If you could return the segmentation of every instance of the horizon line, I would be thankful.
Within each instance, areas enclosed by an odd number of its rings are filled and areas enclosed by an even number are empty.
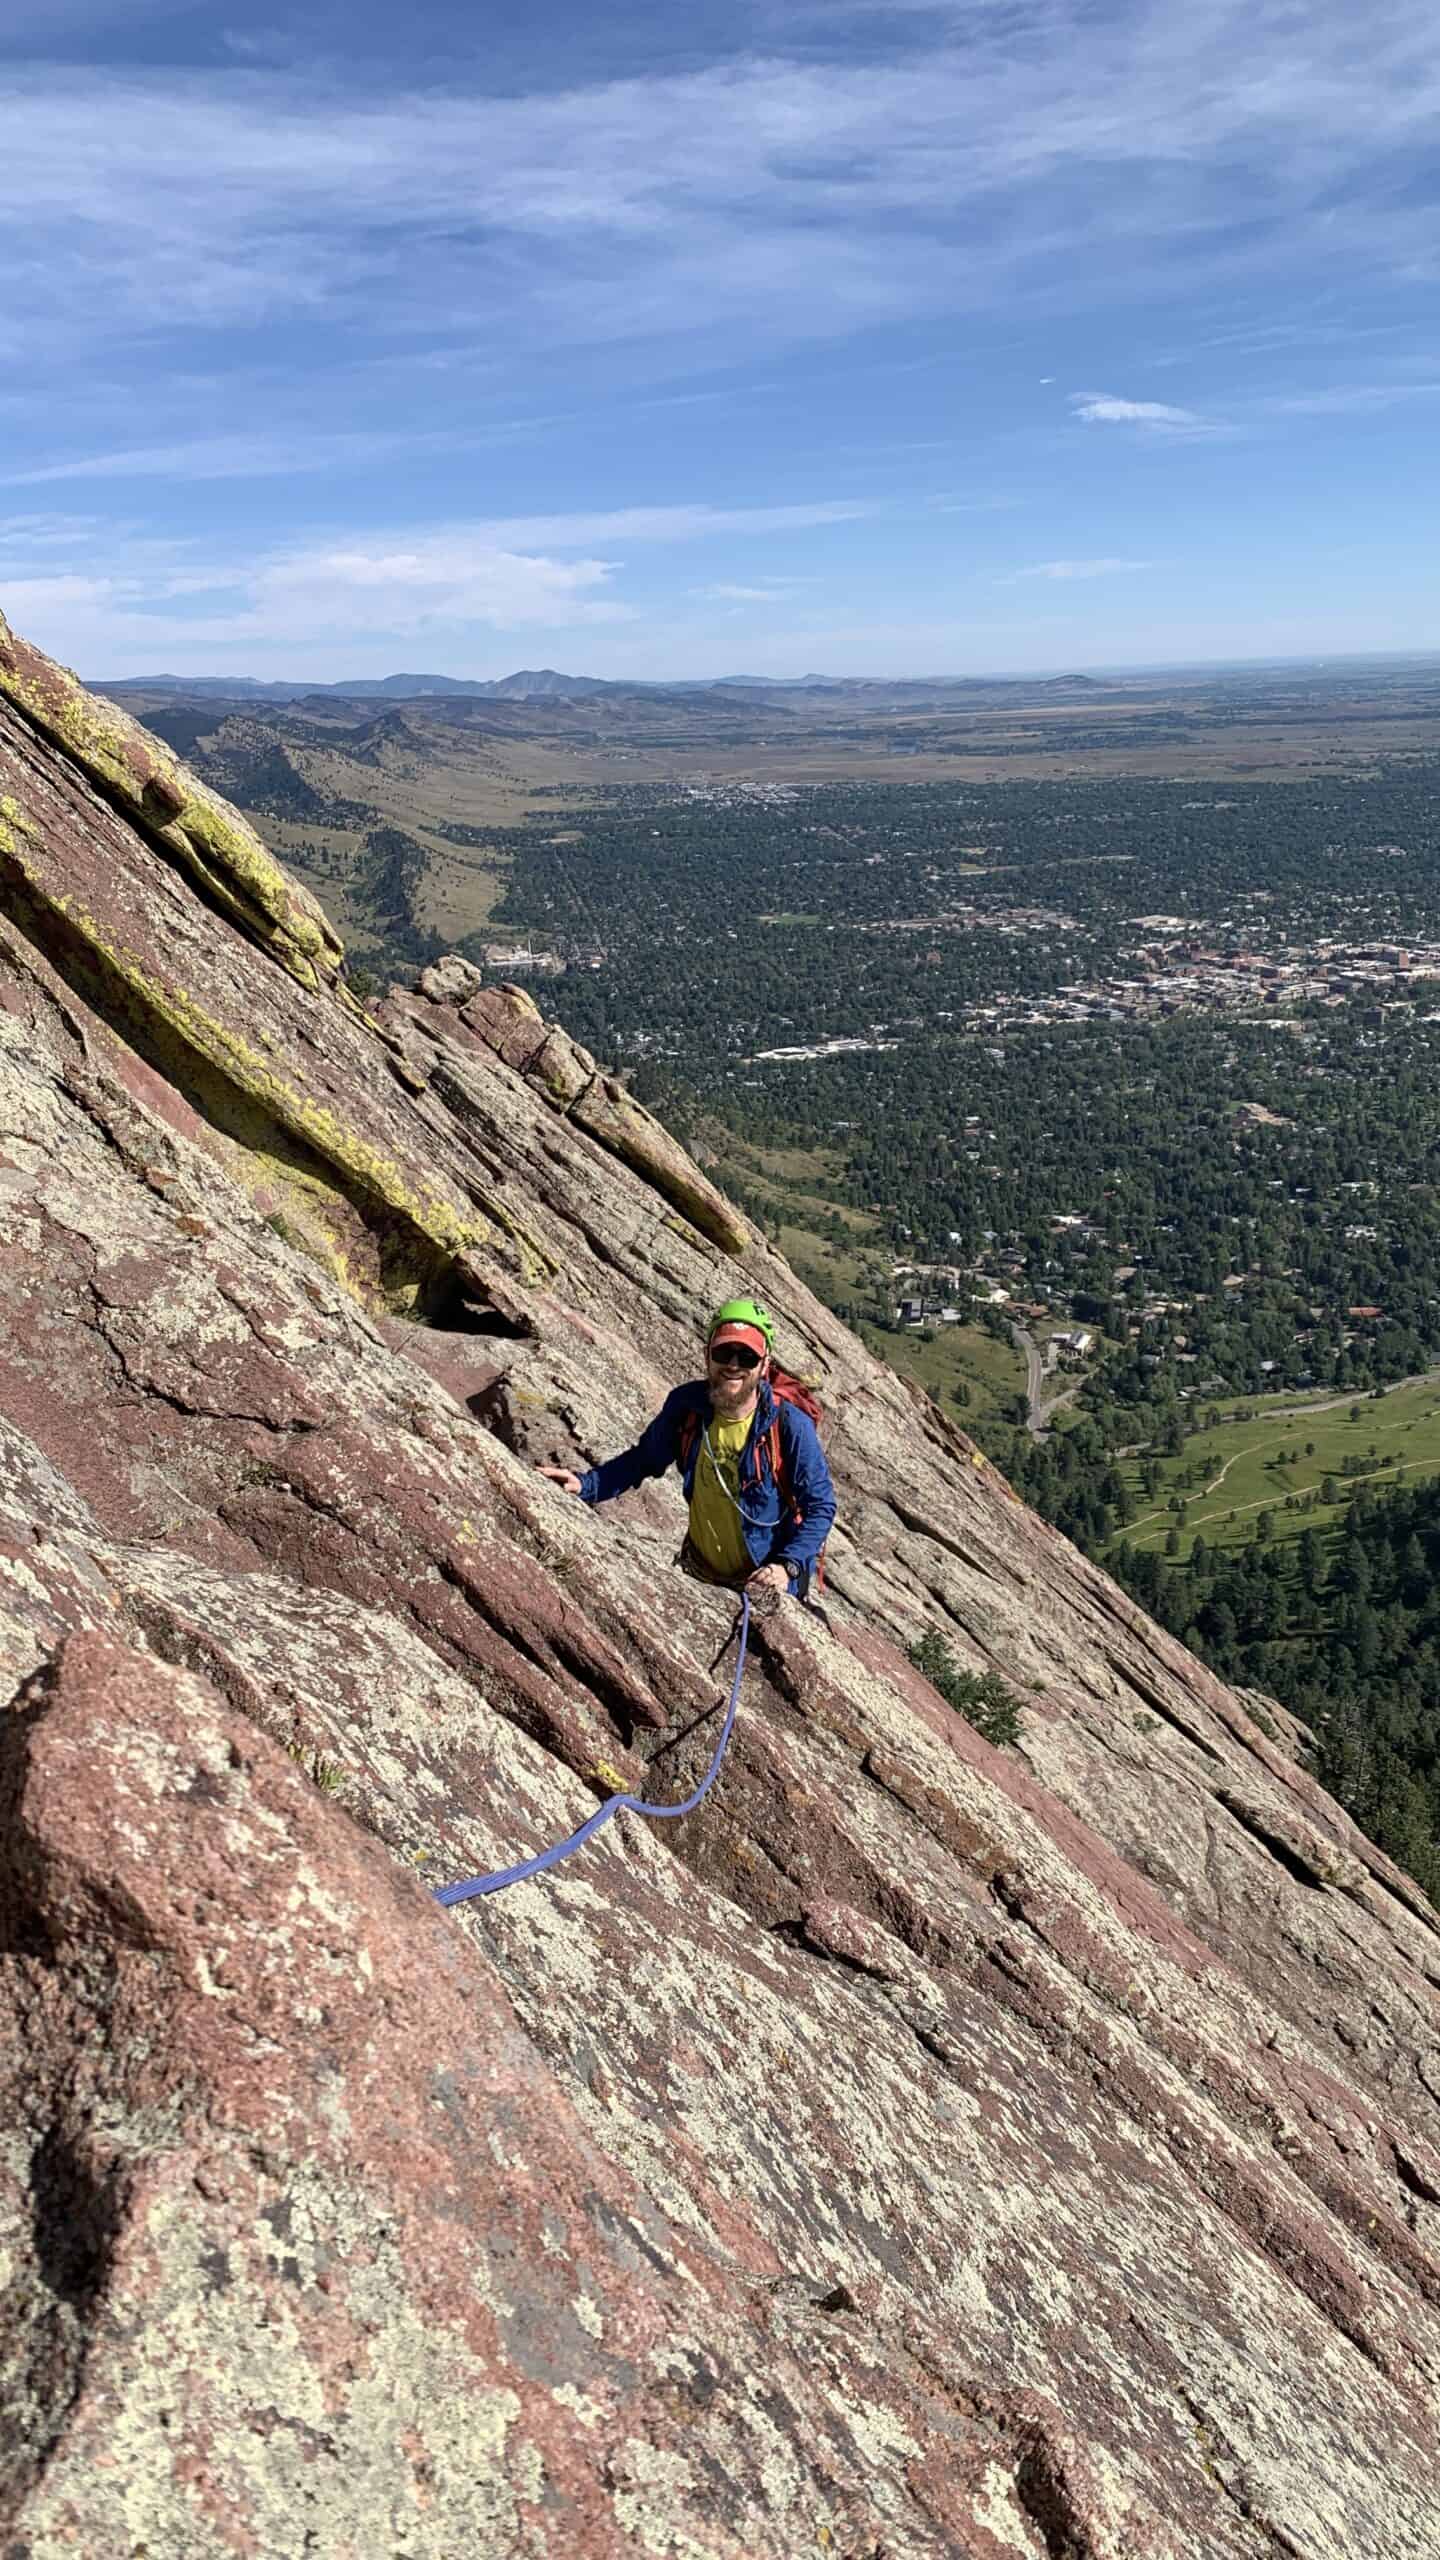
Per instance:
[[[1314,652],[1267,654],[1258,656],[1058,663],[1052,667],[1017,669],[1000,666],[984,671],[831,672],[815,669],[792,675],[598,676],[579,670],[509,668],[498,675],[454,675],[437,669],[414,675],[399,669],[378,676],[293,678],[198,671],[185,674],[168,671],[79,678],[87,689],[104,691],[123,686],[233,685],[338,692],[402,681],[448,685],[491,685],[512,681],[516,675],[535,673],[608,688],[665,691],[734,685],[776,687],[815,684],[947,684],[1006,683],[1271,668],[1425,663],[1440,659],[1440,643],[1429,646],[1387,650],[1331,648]]]

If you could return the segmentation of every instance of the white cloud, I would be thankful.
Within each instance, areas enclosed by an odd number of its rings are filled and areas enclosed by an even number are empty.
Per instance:
[[[1393,378],[1385,381],[1328,386],[1304,393],[1268,396],[1244,404],[1239,416],[1255,421],[1302,416],[1364,416],[1417,399],[1428,399],[1440,395],[1440,380],[1407,381]],[[1193,410],[1158,402],[1140,401],[1103,393],[1071,393],[1069,402],[1078,420],[1086,424],[1131,426],[1146,434],[1192,439],[1232,435],[1240,431],[1236,424],[1209,420]]]
[[[191,672],[387,672],[420,641],[437,663],[463,671],[493,654],[493,635],[524,630],[590,631],[641,622],[638,610],[619,589],[624,565],[608,548],[685,543],[717,536],[767,537],[846,526],[867,511],[851,501],[819,500],[770,507],[697,504],[496,519],[414,528],[366,528],[335,538],[297,543],[255,559],[203,557],[195,546],[122,532],[105,541],[105,576],[68,575],[51,567],[58,530],[85,520],[29,516],[0,521],[0,602],[17,628],[51,651],[94,672],[152,671],[170,661]],[[728,604],[780,602],[803,580],[777,579],[712,587],[710,597]]]
[[[561,561],[552,555],[599,543],[679,543],[714,535],[769,534],[850,523],[867,511],[849,501],[823,501],[768,507],[734,508],[686,505],[500,519],[303,548],[263,568],[254,582],[259,600],[299,599],[312,621],[325,611],[351,626],[414,633],[438,623],[513,628],[525,623],[562,625],[631,619],[633,607],[596,591],[607,587],[621,563],[595,556]],[[713,590],[718,594],[769,597],[774,588]]]
[[[1059,559],[1027,567],[1012,574],[1017,579],[1039,578],[1051,581],[1062,582],[1144,571],[1154,568],[1157,564],[1151,561],[1117,557],[1099,557],[1087,559]]]
[[[1085,423],[1134,425],[1150,431],[1189,433],[1208,433],[1207,423],[1193,411],[1173,405],[1150,401],[1141,401],[1100,393],[1076,393],[1070,395],[1071,404],[1078,418]]]
[[[108,575],[6,573],[0,580],[0,604],[13,626],[54,654],[93,674],[154,671],[170,664],[192,672],[331,673],[353,660],[376,672],[389,671],[418,641],[427,643],[442,662],[466,665],[493,646],[494,635],[524,630],[571,631],[629,623],[635,609],[609,591],[616,564],[593,557],[564,560],[510,551],[482,539],[451,539],[400,549],[376,543],[303,548],[252,566],[152,556],[146,546],[120,547]]]
[[[338,639],[373,630],[404,640],[442,626],[448,633],[470,627],[509,630],[532,626],[559,628],[630,619],[631,607],[593,592],[607,585],[617,564],[593,559],[565,562],[473,544],[463,547],[425,543],[410,551],[319,550],[261,570],[253,587],[257,615],[263,624],[281,618],[313,634],[330,627]]]
[[[48,623],[51,616],[79,611],[88,613],[113,601],[116,591],[110,578],[63,574],[50,577],[7,579],[0,597],[0,603],[13,629],[28,637],[32,627]]]

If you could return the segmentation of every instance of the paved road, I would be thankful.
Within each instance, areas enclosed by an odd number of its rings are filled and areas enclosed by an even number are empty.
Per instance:
[[[1027,1423],[1032,1435],[1039,1436],[1043,1428],[1042,1414],[1043,1363],[1038,1344],[1026,1328],[1012,1321],[1010,1331],[1016,1347],[1024,1353],[1027,1365],[1026,1393],[1028,1406]]]
[[[1048,1430],[1055,1415],[1077,1397],[1085,1381],[1084,1375],[1074,1378],[1042,1402],[1039,1409],[1038,1426],[1040,1433]]]
[[[1040,1348],[1029,1330],[1013,1321],[1009,1329],[1016,1347],[1024,1353],[1027,1366],[1026,1392],[1027,1402],[1027,1429],[1036,1439],[1045,1435],[1055,1413],[1074,1398],[1084,1381],[1083,1377],[1074,1378],[1047,1397],[1044,1392],[1045,1368]]]

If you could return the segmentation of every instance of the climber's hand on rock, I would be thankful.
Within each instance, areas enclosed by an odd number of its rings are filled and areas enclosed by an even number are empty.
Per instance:
[[[748,1579],[744,1586],[747,1591],[753,1594],[765,1591],[773,1591],[783,1595],[788,1591],[789,1575],[786,1567],[779,1563],[770,1563],[756,1570]]]
[[[579,1474],[563,1467],[549,1466],[541,1466],[538,1470],[544,1477],[556,1483],[568,1493],[576,1496],[580,1495],[582,1479]]]

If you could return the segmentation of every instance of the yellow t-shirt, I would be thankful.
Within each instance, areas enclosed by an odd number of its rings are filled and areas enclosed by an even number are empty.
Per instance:
[[[739,1465],[753,1421],[753,1413],[728,1422],[713,1419],[704,1427],[698,1449],[689,1512],[689,1533],[692,1544],[711,1569],[728,1577],[748,1572],[751,1562],[743,1531],[739,1509]]]

